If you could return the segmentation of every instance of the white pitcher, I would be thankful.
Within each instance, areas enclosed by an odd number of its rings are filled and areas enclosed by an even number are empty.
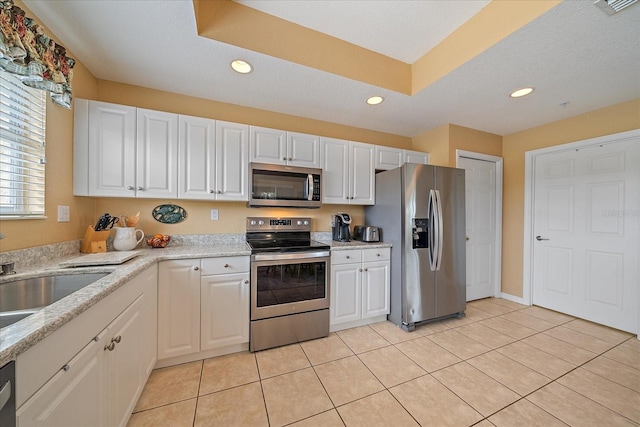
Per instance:
[[[128,250],[133,250],[144,238],[144,233],[141,229],[136,229],[133,227],[115,227],[116,233],[113,242],[113,246],[115,250],[123,251]],[[141,233],[139,239],[137,239],[137,233]]]

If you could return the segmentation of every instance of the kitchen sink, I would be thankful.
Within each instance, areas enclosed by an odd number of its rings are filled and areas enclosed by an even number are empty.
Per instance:
[[[0,283],[0,328],[10,325],[67,296],[101,279],[111,273],[79,273],[74,274],[61,274],[39,277],[21,279]]]

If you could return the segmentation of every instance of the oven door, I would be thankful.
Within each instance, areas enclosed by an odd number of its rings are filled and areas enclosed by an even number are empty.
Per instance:
[[[316,310],[329,308],[329,276],[330,258],[329,251],[319,251],[317,252],[303,252],[280,254],[256,254],[251,256],[251,320],[263,319]]]

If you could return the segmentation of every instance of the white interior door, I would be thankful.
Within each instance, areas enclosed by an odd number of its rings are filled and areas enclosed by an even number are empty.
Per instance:
[[[466,279],[467,283],[466,294],[467,301],[496,296],[496,279],[499,274],[496,270],[496,226],[497,166],[495,162],[464,157],[459,157],[457,166],[466,170],[465,176],[466,206]]]
[[[630,332],[637,332],[638,324],[639,243],[640,181],[640,137],[627,140],[539,155],[534,158],[533,221],[533,303],[545,307]]]

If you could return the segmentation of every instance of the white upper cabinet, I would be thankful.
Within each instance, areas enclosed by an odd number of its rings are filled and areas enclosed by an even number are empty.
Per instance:
[[[375,170],[388,170],[396,168],[401,166],[404,162],[404,151],[401,149],[389,147],[381,146],[375,146]]]
[[[320,168],[320,163],[319,136],[317,136],[260,127],[250,126],[250,150],[251,162],[255,162],[305,167]]]
[[[143,198],[177,198],[178,142],[178,118],[176,114],[137,108],[137,139],[136,196]]]
[[[320,159],[319,138],[318,136],[292,132],[287,132],[287,164],[294,166],[316,168],[320,168]]]
[[[404,150],[404,159],[403,163],[429,164],[429,153],[409,150]]]
[[[74,195],[109,197],[128,197],[173,198],[177,197],[177,163],[178,129],[177,115],[102,102],[77,99],[74,108]]]
[[[217,121],[216,126],[216,164],[215,171],[217,200],[234,201],[248,201],[248,170],[249,148],[248,140],[249,126],[247,125],[229,122]]]
[[[83,175],[74,170],[74,181],[83,180],[88,182],[87,193],[78,195],[87,195],[111,197],[135,197],[136,179],[136,108],[132,107],[93,101],[81,103],[76,101],[75,112],[85,118],[88,122],[86,135],[76,133],[74,143],[86,146],[86,159],[75,159],[74,163],[87,172]],[[86,116],[79,111],[84,107],[89,111]]]
[[[329,138],[321,138],[321,146],[323,177],[323,203],[334,204],[373,205],[375,196],[374,183],[374,145]]]
[[[203,118],[186,116],[181,115],[179,120],[180,124],[179,141],[179,198],[188,199],[211,200],[233,200],[244,201],[248,200],[247,182],[248,176],[248,125],[218,121]]]

